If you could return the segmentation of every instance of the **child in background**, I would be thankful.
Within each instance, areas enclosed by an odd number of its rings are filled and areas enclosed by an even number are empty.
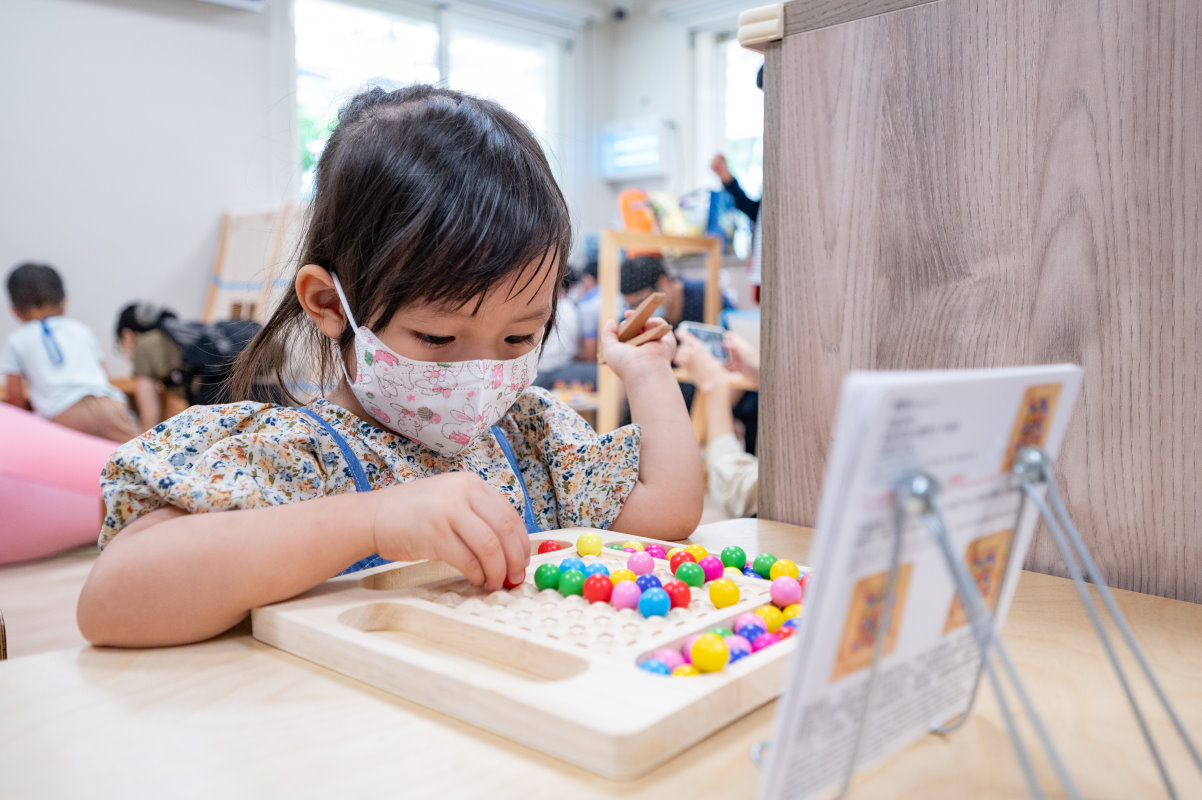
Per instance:
[[[600,334],[603,354],[628,387],[634,425],[598,436],[578,415],[543,390],[530,388],[541,343],[554,325],[557,293],[570,245],[570,216],[544,156],[527,127],[497,104],[448,90],[418,85],[392,92],[371,88],[346,105],[318,163],[315,195],[295,277],[295,286],[239,361],[233,396],[248,397],[259,375],[290,388],[303,378],[333,390],[299,408],[251,402],[188,409],[117,451],[101,476],[107,509],[100,537],[102,551],[80,596],[77,619],[85,637],[97,644],[151,646],[202,640],[234,626],[257,606],[286,599],[338,574],[393,560],[442,559],[490,590],[521,578],[529,561],[531,531],[582,525],[668,539],[687,537],[700,519],[704,493],[700,455],[669,364],[676,345],[671,337],[635,348],[618,342],[612,319]]]
[[[0,371],[6,375],[5,401],[22,408],[31,408],[38,415],[74,430],[119,442],[125,442],[137,436],[138,432],[127,407],[124,394],[111,384],[102,362],[100,346],[91,331],[81,323],[64,317],[66,302],[62,279],[51,266],[27,263],[16,267],[8,276],[7,289],[13,313],[23,324],[7,338],[0,354]],[[23,382],[28,384],[29,402],[24,400]]]

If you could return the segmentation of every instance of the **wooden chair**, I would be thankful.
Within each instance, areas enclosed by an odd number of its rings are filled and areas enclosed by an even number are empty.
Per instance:
[[[598,284],[601,295],[600,325],[617,316],[620,281],[619,249],[672,250],[687,253],[704,253],[706,257],[706,282],[704,322],[717,325],[721,308],[720,272],[721,268],[721,239],[709,237],[687,237],[628,231],[602,230],[598,258]],[[607,432],[618,428],[623,390],[620,380],[610,368],[601,364],[598,370],[598,401],[596,429],[600,432]],[[699,432],[699,440],[704,441],[704,409],[700,408],[699,398],[695,398],[692,413],[694,429]]]
[[[252,319],[263,323],[282,293],[291,286],[283,271],[294,249],[302,224],[302,210],[290,205],[281,208],[252,213],[224,213],[214,268],[202,318],[206,323],[222,319]]]

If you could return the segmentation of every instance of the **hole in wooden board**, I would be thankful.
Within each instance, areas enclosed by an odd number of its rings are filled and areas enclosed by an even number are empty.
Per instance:
[[[396,603],[370,603],[347,610],[337,618],[340,623],[367,632],[399,640],[409,647],[435,653],[442,658],[461,664],[464,669],[478,670],[482,666],[491,667],[531,682],[545,682],[565,680],[581,674],[588,669],[589,663],[584,659],[526,639],[520,636],[436,614],[419,607]]]

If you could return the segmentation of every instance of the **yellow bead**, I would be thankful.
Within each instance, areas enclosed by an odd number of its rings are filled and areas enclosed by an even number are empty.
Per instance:
[[[674,669],[671,674],[677,677],[685,677],[700,675],[700,670],[691,664],[682,664]]]
[[[701,559],[708,555],[707,549],[700,545],[694,544],[686,547],[685,550],[693,556],[695,561],[699,563]]]
[[[601,553],[603,545],[603,541],[600,535],[593,533],[585,533],[578,537],[576,547],[578,554],[582,556],[597,555]]]
[[[783,614],[784,620],[800,617],[802,610],[801,604],[793,604],[785,607],[783,610]]]
[[[742,571],[734,567],[724,567],[724,574],[729,576],[736,577],[742,577],[743,575]]]
[[[690,653],[692,664],[702,672],[716,672],[721,670],[726,664],[729,658],[729,652],[726,644],[722,637],[712,633],[701,634],[693,644]]]
[[[730,579],[724,578],[711,582],[709,589],[709,597],[715,608],[724,608],[733,605],[739,601],[740,593],[738,585]]]
[[[771,567],[769,576],[771,580],[784,576],[796,579],[799,577],[799,569],[795,563],[786,559],[776,560]]]
[[[761,617],[767,627],[768,632],[774,633],[778,630],[785,619],[784,614],[774,606],[766,605],[754,609],[753,613]]]
[[[631,540],[623,543],[622,546],[623,549],[632,548],[637,551],[643,551],[645,548],[641,542]]]
[[[611,572],[609,577],[614,585],[616,585],[622,581],[636,581],[637,577],[633,571],[626,569],[618,569]]]

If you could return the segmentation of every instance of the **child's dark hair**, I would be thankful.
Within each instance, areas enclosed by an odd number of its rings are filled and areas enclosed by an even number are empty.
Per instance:
[[[129,303],[119,312],[116,325],[116,335],[119,340],[126,329],[138,334],[158,329],[165,319],[176,318],[176,314],[169,309],[146,302]]]
[[[23,312],[44,306],[55,306],[64,302],[65,294],[63,283],[57,271],[47,264],[23,263],[13,269],[7,279],[7,290],[12,307],[19,312]]]
[[[529,287],[515,285],[525,266],[535,261],[554,263],[551,279],[559,285],[572,242],[568,209],[535,137],[517,117],[491,101],[428,85],[413,85],[390,93],[376,87],[357,95],[343,109],[316,168],[316,188],[295,268],[314,263],[337,275],[355,320],[373,330],[385,325],[399,308],[414,302],[465,304],[509,278],[511,296]],[[300,402],[291,390],[299,377],[327,386],[341,378],[341,354],[354,338],[349,325],[335,345],[310,323],[294,292],[288,294],[239,360],[230,388],[235,399],[251,397],[257,380],[276,383],[292,402]],[[316,373],[296,375],[289,370],[287,348],[300,346],[297,352],[316,356]],[[543,337],[549,334],[555,320],[554,307]]]

